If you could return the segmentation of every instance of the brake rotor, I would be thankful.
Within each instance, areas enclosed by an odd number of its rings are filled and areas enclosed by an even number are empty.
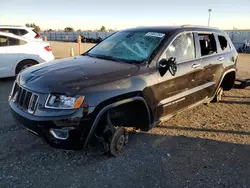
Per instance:
[[[113,135],[111,140],[110,147],[110,154],[114,156],[118,156],[121,152],[125,145],[127,144],[128,140],[128,135],[125,129],[121,127],[117,129]]]

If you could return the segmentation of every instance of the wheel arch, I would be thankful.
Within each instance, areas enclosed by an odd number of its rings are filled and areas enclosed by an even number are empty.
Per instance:
[[[236,73],[235,69],[231,69],[227,71],[223,74],[223,79],[222,77],[221,82],[219,86],[220,87],[224,88],[223,89],[223,90],[228,91],[232,89],[234,85],[236,78]]]
[[[136,96],[120,100],[110,104],[102,108],[101,109],[98,113],[91,127],[84,144],[84,147],[86,147],[89,142],[95,131],[98,126],[99,123],[107,112],[113,108],[119,107],[119,106],[128,104],[134,102],[141,102],[141,104],[143,104],[147,113],[147,118],[148,126],[147,124],[148,129],[151,125],[152,123],[152,112],[151,112],[149,107],[147,103],[143,97],[141,96]]]
[[[39,62],[37,60],[33,59],[23,59],[17,63],[15,69],[15,74],[17,74],[17,72],[18,66],[26,61],[30,61],[34,62],[34,66],[35,64],[39,64]]]

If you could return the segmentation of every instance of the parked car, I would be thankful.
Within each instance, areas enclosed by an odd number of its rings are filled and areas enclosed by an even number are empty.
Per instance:
[[[60,60],[32,67],[21,72],[18,76],[9,97],[9,103],[13,116],[31,132],[43,136],[52,146],[59,147],[64,146],[85,147],[95,139],[104,145],[112,155],[118,156],[128,141],[127,127],[132,127],[146,132],[159,123],[167,120],[174,115],[199,104],[219,101],[224,90],[230,90],[234,85],[236,70],[236,63],[238,55],[229,37],[225,32],[215,28],[191,26],[181,26],[169,27],[143,27],[119,31],[107,38],[85,53],[80,56]]]
[[[41,63],[49,61],[54,60],[54,56],[51,50],[49,43],[41,42],[36,41],[18,36],[11,33],[0,32],[0,78],[6,77],[10,77],[14,76],[20,72],[22,70],[30,66]]]
[[[81,36],[81,42],[83,43],[87,42],[88,43],[100,43],[103,39],[100,37],[96,38],[98,39],[92,38],[86,38],[85,36]],[[78,42],[78,39],[76,39],[75,42]]]
[[[42,41],[42,38],[40,34],[36,32],[34,28],[30,27],[22,26],[18,26],[4,25],[0,25],[0,32],[5,32],[10,33],[26,38],[33,39],[38,41]]]

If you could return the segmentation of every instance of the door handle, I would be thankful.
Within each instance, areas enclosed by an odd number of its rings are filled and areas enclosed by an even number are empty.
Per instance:
[[[197,68],[202,64],[194,64],[193,63],[192,68]]]
[[[224,57],[222,56],[217,59],[220,61],[224,60]]]

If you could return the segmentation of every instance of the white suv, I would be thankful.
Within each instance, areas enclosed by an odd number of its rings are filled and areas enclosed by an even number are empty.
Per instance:
[[[45,62],[50,61],[54,59],[54,56],[51,50],[49,43],[42,42],[33,40],[26,38],[20,37],[11,33],[1,32],[0,33],[0,78],[7,77],[15,76],[17,74],[22,70],[28,67],[36,64]]]
[[[28,38],[33,39],[38,41],[42,41],[42,38],[40,34],[36,32],[34,28],[30,27],[22,26],[14,26],[4,25],[0,25],[0,32],[3,32],[12,33],[16,35],[21,36],[25,38]]]

